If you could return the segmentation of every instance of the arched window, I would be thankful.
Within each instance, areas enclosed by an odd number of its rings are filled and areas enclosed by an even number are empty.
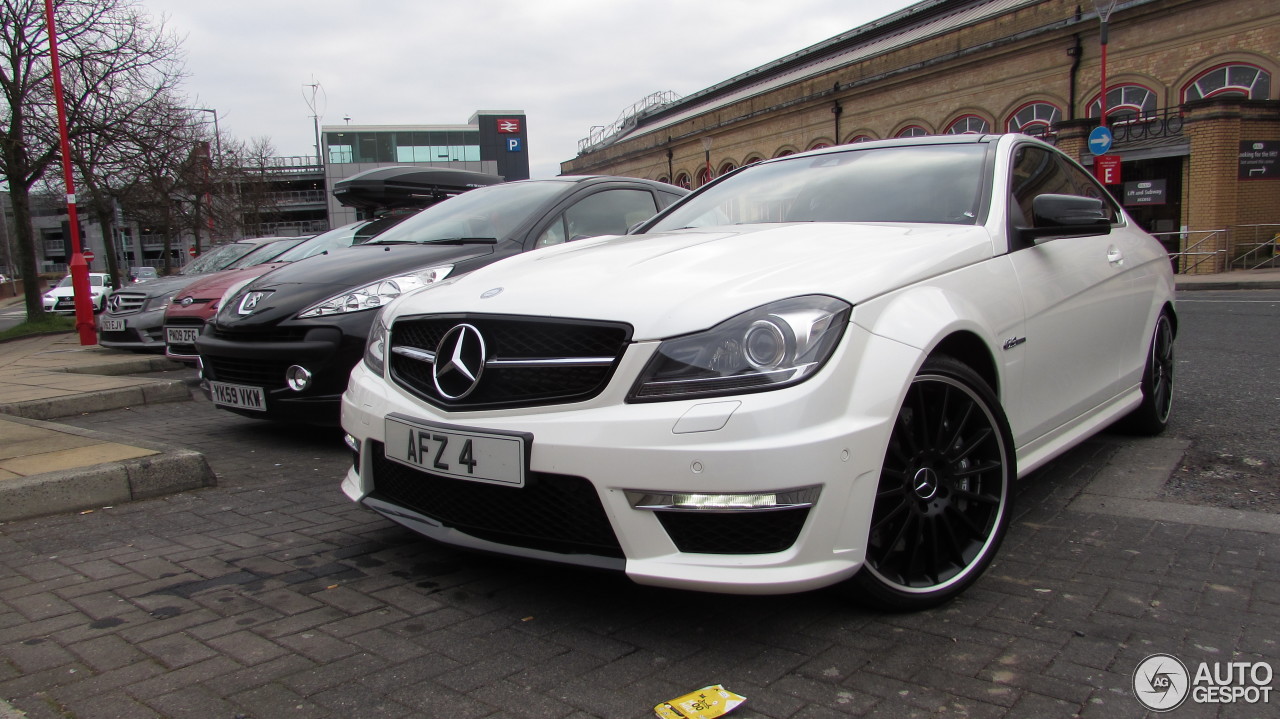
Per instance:
[[[697,176],[697,185],[700,187],[710,182],[712,178],[708,169],[705,167],[698,171]]]
[[[675,183],[676,186],[686,189],[692,189],[690,177],[687,173],[682,172],[677,175]]]
[[[817,141],[808,147],[808,150],[814,150],[827,148],[832,146],[830,144],[822,141]]]
[[[1134,120],[1155,113],[1157,101],[1155,93],[1145,86],[1134,84],[1125,84],[1110,88],[1107,93],[1107,122],[1122,122]],[[1088,109],[1088,116],[1092,118],[1099,117],[1101,108],[1100,98],[1095,96]]]
[[[979,116],[970,114],[959,117],[948,126],[945,131],[946,134],[984,134],[990,132],[990,126],[986,119]]]
[[[671,184],[670,179],[666,176],[664,175],[657,178],[657,181],[662,183]]]
[[[1223,65],[1207,70],[1182,89],[1182,102],[1221,96],[1241,96],[1251,99],[1269,99],[1271,75],[1257,66],[1241,63]]]
[[[794,154],[794,150],[787,149],[778,152],[774,157],[782,157]]]
[[[870,141],[875,139],[869,135],[864,134],[856,135],[856,136],[849,140],[847,144],[852,144]]]
[[[900,130],[895,136],[899,138],[927,136],[930,133],[924,127],[917,125],[908,125]]]
[[[759,162],[763,161],[764,158],[758,155],[750,155],[744,162],[744,166],[753,164]]]
[[[720,166],[717,172],[717,176],[722,176],[729,173],[736,169],[736,167],[731,161],[727,161]]]
[[[1052,125],[1061,119],[1061,110],[1053,104],[1042,102],[1031,102],[1017,109],[1006,121],[1006,132],[1022,133],[1035,136],[1052,136]]]

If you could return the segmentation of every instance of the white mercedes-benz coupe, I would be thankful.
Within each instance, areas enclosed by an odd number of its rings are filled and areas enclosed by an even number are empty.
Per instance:
[[[342,422],[355,459],[342,485],[347,496],[430,538],[461,547],[623,571],[638,583],[730,593],[784,593],[840,583],[871,605],[910,611],[943,603],[972,585],[991,562],[1009,525],[1014,482],[1113,422],[1143,434],[1162,431],[1171,408],[1176,322],[1171,264],[1160,244],[1137,226],[1086,171],[1054,147],[1023,135],[969,135],[866,142],[762,161],[719,178],[625,236],[585,239],[522,255],[404,296],[383,308],[342,401]]]

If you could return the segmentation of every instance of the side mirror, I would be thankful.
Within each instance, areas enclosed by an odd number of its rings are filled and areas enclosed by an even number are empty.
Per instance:
[[[1018,229],[1019,238],[1029,242],[1046,237],[1065,237],[1109,234],[1111,230],[1111,218],[1106,203],[1101,199],[1070,195],[1045,194],[1033,197],[1033,227]]]

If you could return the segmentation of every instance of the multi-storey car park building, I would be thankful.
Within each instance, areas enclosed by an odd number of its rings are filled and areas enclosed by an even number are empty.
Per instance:
[[[1090,167],[1094,156],[1086,142],[1102,111],[1101,15],[1089,0],[927,0],[682,98],[656,92],[580,143],[578,156],[560,165],[564,174],[606,173],[656,179],[694,188],[745,163],[835,144],[923,134],[1022,132],[1042,136]],[[1229,264],[1254,266],[1272,256],[1280,223],[1280,102],[1276,98],[1280,51],[1280,4],[1270,0],[1121,0],[1109,15],[1105,109],[1116,142],[1108,154],[1122,157],[1120,182],[1108,186],[1141,225],[1163,238],[1184,272],[1222,271]]]

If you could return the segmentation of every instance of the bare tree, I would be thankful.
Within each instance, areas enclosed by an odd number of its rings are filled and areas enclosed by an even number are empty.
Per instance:
[[[153,22],[136,0],[55,0],[55,23],[63,75],[68,132],[76,153],[87,136],[112,134],[139,121],[144,110],[175,87],[182,75],[178,41],[160,24]],[[0,177],[9,185],[14,213],[21,276],[25,281],[25,298],[28,319],[38,318],[43,310],[37,280],[35,244],[31,223],[30,190],[58,159],[57,117],[52,95],[52,75],[43,0],[0,0],[0,89],[6,102],[0,108]],[[91,152],[81,157],[82,176],[87,183],[100,222],[97,197],[107,186],[88,180],[99,175],[82,171],[101,158]],[[111,263],[115,252],[108,252]]]

